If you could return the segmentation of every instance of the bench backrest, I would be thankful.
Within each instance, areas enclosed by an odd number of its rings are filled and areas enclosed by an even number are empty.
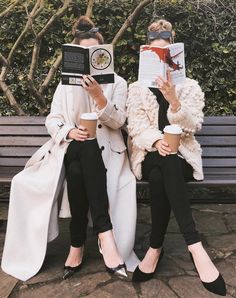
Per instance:
[[[203,151],[203,161],[204,173],[214,170],[211,168],[214,168],[215,173],[219,172],[219,173],[223,174],[224,170],[228,175],[231,171],[235,176],[236,170],[236,116],[213,116],[209,117],[205,117],[203,126],[201,131],[196,136],[202,147]]]
[[[7,167],[16,169],[12,172],[17,172],[17,168],[20,170],[25,164],[26,162],[33,153],[49,139],[47,131],[45,127],[45,117],[40,117],[18,116],[14,117],[13,116],[9,117],[0,117],[0,173],[4,171],[8,171]]]
[[[8,167],[22,168],[31,155],[43,144],[49,139],[46,129],[44,125],[45,121],[45,117],[19,117],[0,117],[0,169]],[[202,130],[198,133],[197,138],[201,143],[203,150],[203,157],[204,173],[215,168],[216,173],[224,171],[236,173],[236,117],[232,116],[220,117],[213,116],[211,117],[205,117]]]

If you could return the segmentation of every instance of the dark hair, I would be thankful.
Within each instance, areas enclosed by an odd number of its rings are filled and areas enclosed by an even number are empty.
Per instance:
[[[102,35],[98,32],[98,28],[95,28],[95,26],[91,19],[85,16],[81,16],[74,24],[72,30],[72,31],[74,38],[74,43],[76,44],[80,44],[81,40],[85,39],[89,39],[92,38],[97,40],[99,44],[103,44],[104,43],[104,39]]]

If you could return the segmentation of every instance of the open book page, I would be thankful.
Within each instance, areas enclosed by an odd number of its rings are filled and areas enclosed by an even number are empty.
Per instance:
[[[114,71],[113,52],[113,47],[111,44],[108,44],[104,45],[94,46],[89,48],[90,62],[90,74],[93,75],[106,74],[113,73]]]
[[[169,67],[172,74],[173,83],[175,84],[179,84],[184,83],[184,82],[186,78],[185,61],[184,48],[184,44],[182,43],[176,43],[169,46],[168,45],[169,51],[169,55],[167,58],[167,63]]]
[[[184,51],[184,43],[175,43],[177,44],[172,44],[165,47],[157,47],[146,45],[141,46],[140,50],[139,73],[138,80],[142,85],[147,87],[158,88],[156,81],[156,77],[161,76],[166,80],[166,72],[169,67],[172,74],[173,82],[175,84],[184,82],[186,76],[185,74]]]
[[[95,78],[99,84],[114,83],[114,70],[113,51],[113,47],[111,44],[99,45],[88,47],[72,44],[64,44],[62,48],[62,84],[67,85],[81,85],[82,75],[87,75],[89,74]]]
[[[159,75],[163,77],[165,77],[166,70],[164,50],[163,48],[152,47],[148,45],[144,45],[140,47],[140,53],[139,68],[138,81],[144,86],[149,87],[153,87],[153,88],[157,87],[156,79]]]
[[[77,74],[85,74],[89,72],[88,55],[88,51],[85,47],[72,44],[64,44],[62,47],[62,73]]]

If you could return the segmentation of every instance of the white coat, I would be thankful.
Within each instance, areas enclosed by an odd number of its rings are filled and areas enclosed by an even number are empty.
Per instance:
[[[103,160],[107,171],[107,187],[109,199],[110,213],[116,243],[129,271],[133,271],[137,265],[139,261],[133,251],[136,223],[136,180],[130,169],[129,163],[120,128],[126,120],[125,109],[127,94],[127,84],[122,78],[116,75],[114,84],[101,85],[108,102],[105,108],[100,110],[94,105],[93,101],[82,87],[76,86],[66,86],[59,84],[56,90],[51,107],[51,111],[46,120],[46,126],[52,138],[34,154],[27,163],[24,170],[15,176],[12,181],[9,206],[8,222],[2,261],[2,270],[19,279],[24,281],[35,275],[40,269],[44,260],[47,246],[47,242],[51,241],[58,236],[58,212],[60,217],[69,217],[70,213],[65,182],[63,159],[70,141],[65,138],[69,131],[74,127],[81,112],[97,111],[99,128],[97,128],[97,138],[99,146],[104,146],[102,153]],[[62,196],[62,203],[58,203]]]

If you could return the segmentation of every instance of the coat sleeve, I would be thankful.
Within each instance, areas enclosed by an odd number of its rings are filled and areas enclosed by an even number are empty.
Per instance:
[[[147,93],[143,96],[139,86],[131,86],[129,87],[129,91],[127,103],[128,128],[129,135],[132,139],[132,143],[137,147],[143,150],[152,151],[157,150],[153,146],[154,142],[163,137],[161,132],[158,128],[153,126],[150,121],[148,116],[153,112],[155,108],[147,104],[145,107],[144,103],[145,101],[149,102],[147,97],[151,95]]]
[[[114,85],[111,101],[107,100],[107,103],[105,107],[101,110],[99,110],[97,106],[96,111],[98,115],[99,120],[105,125],[113,129],[117,129],[121,128],[124,124],[126,120],[126,113],[125,108],[126,110],[127,88],[127,84],[125,80],[120,78],[117,81]]]
[[[179,111],[175,113],[172,112],[170,106],[167,113],[168,120],[172,124],[178,124],[183,130],[186,133],[194,134],[197,131],[201,129],[203,120],[204,94],[201,89],[197,82],[192,80],[188,84],[183,86],[179,92],[179,98],[181,103],[181,107]]]
[[[70,142],[71,140],[65,138],[71,129],[75,128],[75,127],[67,123],[66,122],[63,114],[62,103],[63,98],[66,96],[65,89],[60,83],[57,87],[57,88],[54,94],[53,99],[51,106],[50,114],[47,116],[45,124],[49,134],[50,134],[53,140],[56,144],[60,144],[62,142]]]

